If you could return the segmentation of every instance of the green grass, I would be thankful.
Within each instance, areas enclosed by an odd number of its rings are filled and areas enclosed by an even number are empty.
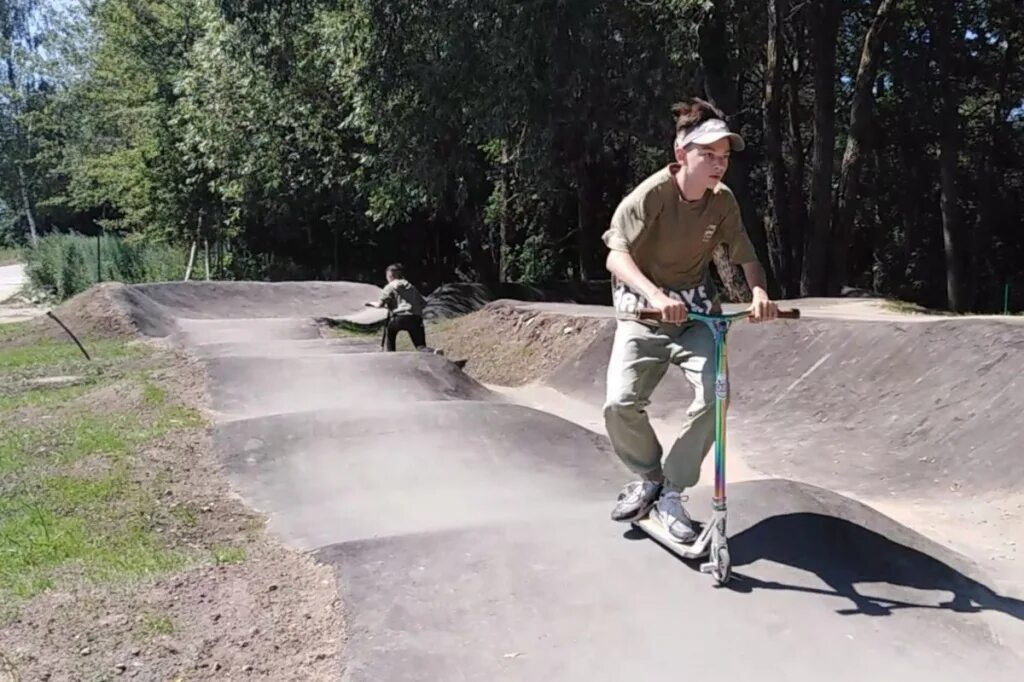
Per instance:
[[[240,547],[220,547],[213,549],[212,554],[213,560],[216,565],[221,566],[243,563],[246,558],[246,552],[244,548]]]
[[[161,574],[184,566],[190,557],[169,548],[160,531],[160,525],[180,518],[162,511],[157,497],[164,484],[159,480],[140,481],[133,471],[134,455],[146,444],[173,431],[201,427],[205,421],[198,412],[175,402],[171,394],[149,377],[153,366],[162,360],[146,347],[107,340],[93,345],[103,371],[91,371],[82,385],[58,387],[21,382],[0,390],[0,458],[0,603],[5,606],[0,622],[11,615],[11,605],[59,585],[70,576],[98,582],[117,581]],[[0,369],[31,370],[31,374],[52,375],[67,373],[68,365],[83,372],[90,368],[72,344],[41,343],[0,349]],[[87,399],[90,392],[118,381],[143,396],[120,411],[101,412]],[[225,548],[221,561],[237,560],[237,551]],[[23,408],[38,410],[24,417]]]
[[[0,324],[0,343],[5,343],[26,333],[30,330],[31,321],[20,321]]]
[[[40,366],[66,366],[70,365],[87,366],[88,362],[74,343],[69,340],[65,342],[44,342],[7,348],[0,351],[0,371],[29,369]],[[126,359],[140,356],[147,351],[141,344],[128,344],[119,340],[103,340],[82,342],[93,361],[106,361]]]
[[[203,422],[201,415],[193,410],[179,406],[171,406],[144,420],[135,415],[119,413],[108,415],[81,414],[61,420],[53,425],[12,426],[0,444],[0,475],[17,471],[31,464],[54,465],[67,465],[88,456],[98,454],[114,459],[120,458],[143,443],[157,438],[175,429],[200,427]]]
[[[915,303],[893,299],[886,301],[882,304],[884,308],[892,312],[903,314],[920,314],[929,315],[952,316],[957,314],[949,311],[927,308]]]
[[[164,547],[142,518],[133,518],[130,510],[120,524],[110,524],[108,509],[112,500],[125,491],[126,480],[118,474],[99,481],[51,481],[41,491],[16,496],[5,501],[0,510],[4,519],[0,527],[0,578],[6,591],[16,598],[27,599],[53,586],[58,568],[75,566],[89,579],[99,581],[154,574],[174,569],[184,565],[185,557]]]
[[[143,398],[146,404],[153,406],[160,407],[166,405],[168,401],[168,393],[163,389],[147,381],[143,385]]]
[[[57,406],[84,395],[95,388],[95,381],[87,380],[83,383],[67,386],[49,386],[43,385],[31,387],[26,387],[9,396],[0,396],[0,413],[28,407],[45,408]]]
[[[143,615],[142,620],[142,633],[150,638],[162,635],[170,635],[174,633],[174,623],[168,615],[148,613]]]
[[[958,313],[947,310],[928,308],[915,303],[894,299],[885,301],[882,305],[886,309],[892,312],[904,314],[917,314],[950,317],[969,317],[978,313]],[[1010,315],[1024,315],[1024,312],[1011,312]],[[992,313],[980,313],[981,314],[992,314],[996,315],[1003,314],[1000,311]]]
[[[326,329],[329,335],[337,337],[345,337],[369,339],[380,339],[383,332],[381,329],[369,330],[361,327],[353,326],[343,322],[336,321],[326,325]]]

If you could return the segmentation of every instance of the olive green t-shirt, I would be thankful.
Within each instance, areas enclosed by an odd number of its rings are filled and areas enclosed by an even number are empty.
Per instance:
[[[417,288],[405,279],[396,279],[386,285],[383,289],[379,300],[381,304],[391,310],[393,316],[409,315],[422,317],[426,302]]]
[[[687,201],[679,189],[674,175],[680,168],[678,164],[671,164],[650,176],[621,201],[603,238],[609,249],[629,252],[642,273],[670,297],[684,302],[692,312],[711,312],[715,298],[709,267],[714,249],[723,243],[727,246],[731,263],[740,264],[757,261],[754,248],[743,226],[737,201],[727,186],[720,183],[697,201]],[[644,296],[613,276],[613,299],[618,317],[633,319],[638,309],[650,307]]]

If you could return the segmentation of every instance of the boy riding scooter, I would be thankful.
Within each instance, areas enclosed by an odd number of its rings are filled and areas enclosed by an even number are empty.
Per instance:
[[[386,351],[395,353],[397,336],[401,330],[408,333],[416,350],[427,350],[423,317],[426,301],[417,288],[405,279],[402,266],[398,263],[387,266],[385,273],[387,283],[377,301],[365,303],[370,307],[387,308],[389,312],[385,330]]]
[[[676,118],[675,161],[646,179],[621,201],[603,238],[608,248],[607,267],[611,273],[617,326],[607,373],[607,390],[604,412],[607,434],[616,453],[639,478],[623,488],[610,515],[614,521],[632,522],[649,513],[677,543],[692,543],[697,535],[680,493],[698,483],[702,462],[714,443],[715,339],[707,325],[687,319],[688,311],[711,313],[718,303],[708,269],[715,247],[725,243],[733,263],[741,265],[753,295],[751,320],[755,322],[777,318],[778,310],[767,294],[766,276],[741,221],[738,204],[731,191],[722,182],[731,152],[744,150],[743,138],[729,130],[721,112],[704,100],[694,99],[673,108]],[[696,392],[681,433],[665,458],[646,412],[650,397],[671,364],[680,367]],[[658,309],[662,322],[641,321],[639,312],[645,309]]]

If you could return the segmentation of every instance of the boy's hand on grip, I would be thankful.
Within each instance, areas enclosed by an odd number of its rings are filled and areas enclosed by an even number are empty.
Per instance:
[[[652,305],[660,311],[662,322],[669,324],[680,324],[686,321],[687,317],[687,308],[683,303],[668,296],[663,293],[659,293],[657,297],[651,301]]]

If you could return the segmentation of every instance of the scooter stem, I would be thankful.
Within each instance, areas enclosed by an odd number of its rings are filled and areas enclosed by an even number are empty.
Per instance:
[[[715,481],[713,505],[716,509],[725,508],[726,496],[726,477],[725,473],[726,457],[726,417],[729,389],[726,338],[731,321],[724,319],[716,319],[706,322],[714,335],[716,351],[715,356]]]

